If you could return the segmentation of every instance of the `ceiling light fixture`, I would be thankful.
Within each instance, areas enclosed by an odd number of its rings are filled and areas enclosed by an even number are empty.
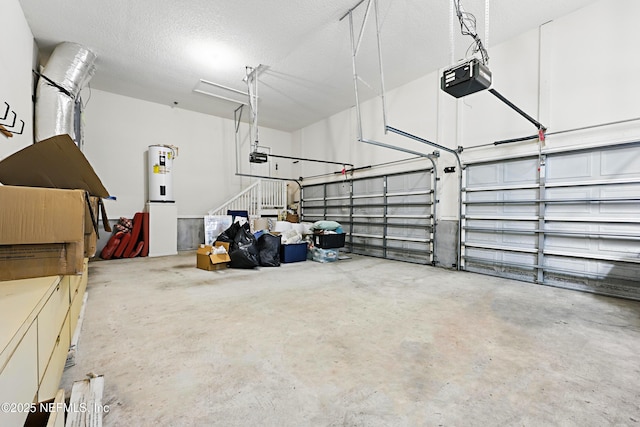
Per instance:
[[[199,82],[193,90],[194,92],[220,99],[244,105],[249,105],[248,99],[249,95],[248,93],[223,85],[206,80],[200,78]]]

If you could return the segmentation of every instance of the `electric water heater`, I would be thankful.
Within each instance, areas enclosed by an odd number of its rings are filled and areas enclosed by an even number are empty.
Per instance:
[[[151,145],[148,149],[148,168],[149,172],[148,185],[148,196],[150,202],[174,202],[173,193],[172,172],[173,161],[177,155],[177,147],[166,145]]]

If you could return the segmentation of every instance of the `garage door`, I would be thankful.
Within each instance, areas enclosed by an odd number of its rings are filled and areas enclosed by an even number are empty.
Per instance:
[[[640,145],[635,144],[554,154],[519,159],[468,165],[465,171],[465,188],[463,194],[463,269],[550,285],[636,299],[640,299],[640,188]]]
[[[431,169],[355,179],[348,179],[341,182],[336,182],[302,186],[302,204],[303,220],[313,222],[324,219],[339,221],[347,234],[345,247],[352,252],[359,254],[426,264],[433,264],[434,220],[434,175]]]

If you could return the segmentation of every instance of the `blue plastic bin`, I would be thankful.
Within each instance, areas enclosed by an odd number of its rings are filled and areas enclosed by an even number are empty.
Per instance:
[[[307,242],[292,244],[287,244],[281,245],[281,263],[289,263],[305,261],[307,260]]]

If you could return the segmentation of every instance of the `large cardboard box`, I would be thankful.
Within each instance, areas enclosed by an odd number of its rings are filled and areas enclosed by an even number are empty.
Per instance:
[[[0,281],[60,274],[80,274],[83,258],[95,256],[97,242],[98,220],[101,211],[105,231],[111,232],[101,199],[110,196],[86,158],[68,135],[59,135],[27,147],[0,161],[0,183],[6,186],[18,186],[13,190],[4,190],[0,204],[0,256],[7,264],[0,264]],[[74,197],[80,200],[80,204],[66,204],[63,193],[49,189],[73,190]],[[62,235],[60,230],[66,230],[70,228],[83,230],[79,238]],[[40,237],[36,243],[31,241],[35,230]],[[31,210],[40,212],[37,217],[30,218]],[[18,236],[15,230],[22,230]],[[81,268],[73,270],[73,265]],[[28,189],[39,190],[34,193]]]
[[[0,280],[10,280],[64,274],[76,274],[82,272],[84,253],[84,233],[85,193],[81,190],[65,190],[28,187],[0,186]]]
[[[215,242],[214,246],[206,245],[201,245],[201,247],[197,249],[197,260],[196,267],[208,271],[220,270],[226,268],[231,259],[228,253],[229,251],[229,243],[223,242]],[[213,247],[223,246],[226,250],[226,254],[213,254]]]

